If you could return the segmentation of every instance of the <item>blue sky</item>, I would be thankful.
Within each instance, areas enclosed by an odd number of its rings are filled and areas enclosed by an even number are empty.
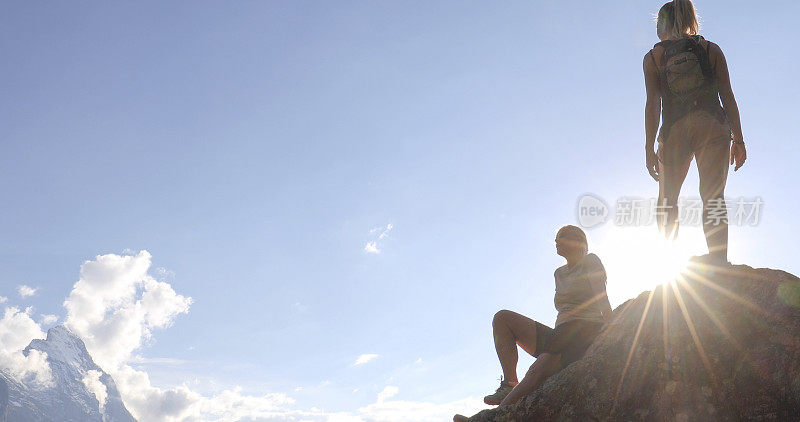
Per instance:
[[[240,385],[245,395],[283,394],[294,400],[290,408],[356,414],[390,385],[386,400],[443,404],[492,392],[500,371],[492,345],[490,321],[497,309],[512,309],[552,325],[553,270],[564,263],[552,246],[557,228],[576,221],[576,200],[590,192],[612,203],[622,196],[652,197],[658,189],[644,169],[642,56],[657,40],[652,16],[661,2],[480,2],[270,2],[15,3],[7,6],[1,18],[3,94],[0,98],[0,192],[5,200],[0,210],[0,295],[8,299],[4,306],[35,306],[32,315],[51,314],[66,319],[64,306],[84,262],[103,254],[133,255],[144,249],[152,255],[151,275],[193,301],[187,313],[175,314],[171,327],[157,330],[134,352],[142,358],[129,364],[148,373],[153,384],[165,390],[186,383],[205,396]],[[731,228],[731,262],[800,272],[792,251],[797,213],[794,113],[800,58],[786,50],[795,38],[798,2],[780,1],[754,7],[752,2],[697,0],[705,35],[725,51],[741,114],[749,161],[729,178],[727,196],[761,197],[765,204],[759,225]],[[628,257],[656,259],[645,252],[654,227],[620,229],[610,223],[588,231],[591,249],[605,261],[613,307],[652,285],[653,275],[627,271]],[[680,233],[687,252],[703,253],[703,234],[696,226]],[[697,174],[692,167],[683,194],[697,197]],[[39,289],[32,297],[19,297],[21,284]],[[379,355],[363,365],[352,365],[361,354]],[[371,241],[380,253],[364,250]]]

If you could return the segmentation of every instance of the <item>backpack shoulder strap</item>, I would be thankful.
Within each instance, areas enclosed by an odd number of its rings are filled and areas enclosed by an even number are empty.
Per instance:
[[[710,50],[711,42],[706,40],[706,45],[704,49],[702,47],[699,42],[700,39],[704,40],[702,37],[698,36],[697,45],[701,67],[704,74],[709,80],[713,80],[715,77],[715,72],[712,64],[710,58]]]
[[[658,69],[658,65],[653,53],[654,49],[651,49],[648,53],[656,69]]]

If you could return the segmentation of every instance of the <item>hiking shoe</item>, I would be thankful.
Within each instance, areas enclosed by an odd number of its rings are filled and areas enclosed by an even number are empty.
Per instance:
[[[713,273],[719,271],[724,271],[732,267],[731,263],[723,258],[709,254],[704,255],[690,257],[686,268],[701,274],[708,273]]]
[[[484,403],[490,405],[499,405],[506,396],[511,392],[514,387],[501,377],[501,381],[500,385],[497,389],[494,394],[488,395],[484,397]]]

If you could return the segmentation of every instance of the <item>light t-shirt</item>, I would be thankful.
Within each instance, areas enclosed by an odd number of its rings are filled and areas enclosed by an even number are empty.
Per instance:
[[[571,267],[565,265],[556,269],[555,274],[556,291],[554,301],[558,314],[555,326],[571,320],[586,320],[604,323],[601,305],[605,302],[594,292],[588,279],[589,274],[597,273],[603,281],[605,287],[606,279],[606,272],[598,256],[593,253],[589,253],[582,260]]]

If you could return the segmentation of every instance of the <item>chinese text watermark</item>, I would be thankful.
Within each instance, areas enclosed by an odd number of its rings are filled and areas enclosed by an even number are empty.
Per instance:
[[[760,197],[744,197],[717,199],[709,200],[704,210],[703,201],[698,197],[679,197],[676,210],[655,198],[627,197],[620,197],[615,201],[613,210],[609,207],[607,202],[597,195],[591,194],[586,194],[579,197],[577,205],[577,218],[580,225],[586,228],[594,227],[611,221],[618,226],[644,226],[654,224],[660,219],[666,218],[671,210],[679,225],[689,226],[716,225],[726,223],[730,225],[745,226],[754,226],[758,225],[763,215],[764,200]]]

